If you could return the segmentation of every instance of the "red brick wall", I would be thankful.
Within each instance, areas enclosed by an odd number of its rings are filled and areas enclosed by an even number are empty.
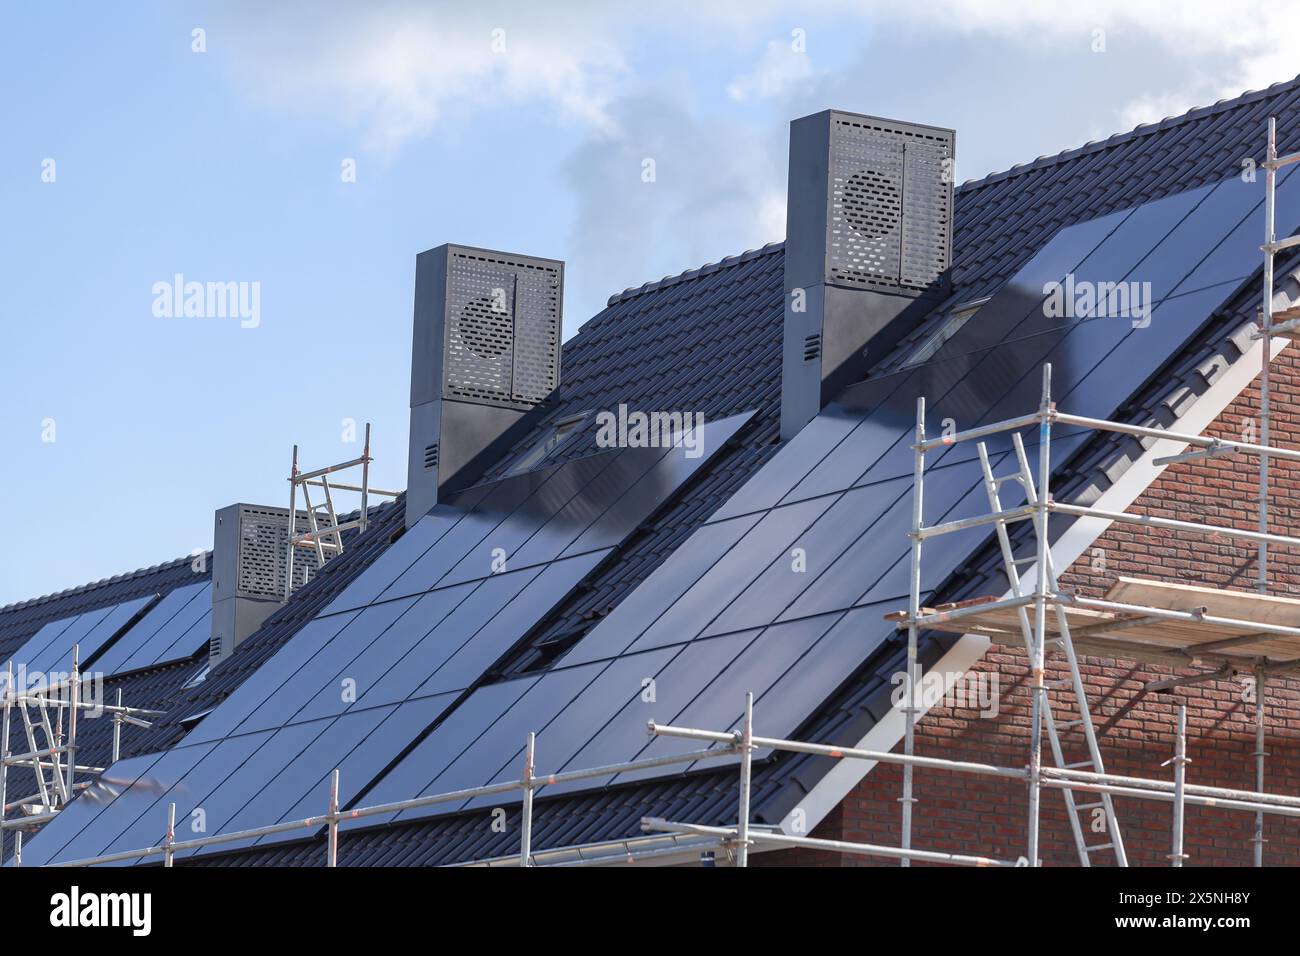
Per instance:
[[[1172,780],[1172,768],[1160,766],[1173,755],[1177,704],[1188,707],[1188,782],[1245,789],[1254,789],[1254,711],[1239,680],[1221,679],[1139,697],[1143,684],[1185,670],[1084,657],[1083,672],[1108,771]],[[1113,527],[1063,577],[1062,585],[1100,596],[1119,575],[1253,591],[1256,573],[1256,549],[1125,524]],[[933,771],[917,770],[914,846],[1013,859],[1025,853],[1026,787],[1018,782]],[[999,714],[989,719],[946,702],[932,709],[918,725],[916,753],[1015,766],[1027,764],[1030,702],[1024,646],[994,645],[976,670],[998,673],[1001,689]],[[1252,529],[1256,528],[1257,459],[1226,458],[1170,466],[1129,511]],[[882,765],[870,773],[825,823],[817,835],[898,846],[902,768]],[[1266,791],[1300,794],[1300,682],[1273,677],[1266,685]],[[1190,865],[1251,865],[1254,815],[1188,806],[1184,842]],[[1116,810],[1131,865],[1168,865],[1171,839],[1171,807],[1166,803],[1117,799]],[[1300,442],[1300,366],[1294,346],[1273,364],[1272,443],[1296,449]],[[1270,530],[1300,536],[1300,472],[1294,464],[1273,463]],[[1046,864],[1075,865],[1076,857],[1060,791],[1043,791],[1041,856]],[[1300,865],[1300,821],[1280,816],[1265,817],[1265,864]],[[1258,440],[1242,430],[1258,417],[1259,393],[1256,382],[1233,402],[1207,432],[1225,438]],[[1300,555],[1271,549],[1269,587],[1274,594],[1300,595]],[[1086,757],[1081,731],[1076,729],[1062,736],[1067,761]],[[887,861],[845,856],[834,865],[897,865]],[[1048,681],[1067,676],[1060,659],[1048,667]],[[1107,851],[1093,856],[1098,864],[1112,865],[1114,857]],[[1095,803],[1096,796],[1080,793],[1079,803]],[[769,854],[766,863],[779,863],[786,854]],[[1105,843],[1107,839],[1090,833],[1089,843]],[[1058,722],[1074,716],[1056,708]]]

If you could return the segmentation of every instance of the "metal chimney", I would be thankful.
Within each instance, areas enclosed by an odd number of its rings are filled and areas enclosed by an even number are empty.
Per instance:
[[[242,503],[236,503],[215,512],[212,563],[212,627],[209,643],[209,661],[214,663],[229,656],[241,642],[257,630],[268,616],[284,602],[289,526],[288,509]],[[302,561],[294,563],[292,590],[311,580],[317,569],[314,562]],[[299,512],[299,523],[306,524],[307,512]]]
[[[794,120],[791,125],[785,276],[785,306],[781,430],[782,439],[794,436],[839,390],[864,376],[867,368],[946,295],[947,272],[951,259],[952,186],[955,134],[952,130],[829,110]]]
[[[449,244],[421,253],[417,258],[413,343],[406,527],[412,526],[438,502],[440,489],[448,490],[468,482],[520,431],[525,416],[559,386],[563,262]]]

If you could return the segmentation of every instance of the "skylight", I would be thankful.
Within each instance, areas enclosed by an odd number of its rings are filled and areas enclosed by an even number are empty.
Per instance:
[[[575,434],[578,426],[589,416],[587,411],[556,420],[551,425],[548,432],[533,446],[525,452],[520,457],[507,471],[507,475],[519,474],[532,469],[550,457]]]
[[[971,317],[988,301],[989,296],[957,305],[951,311],[949,316],[938,329],[919,345],[903,364],[903,367],[911,367],[930,360],[945,343],[955,336]]]

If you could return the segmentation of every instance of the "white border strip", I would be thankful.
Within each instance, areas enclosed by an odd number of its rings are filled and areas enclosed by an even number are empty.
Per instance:
[[[780,824],[782,832],[793,835],[809,835],[814,828],[879,762],[858,759],[839,760],[799,804],[787,814]],[[989,649],[991,642],[986,636],[969,634],[961,637],[926,674],[942,674],[944,685],[944,695],[919,694],[918,722],[929,708],[925,702],[945,697],[956,683]],[[904,714],[901,708],[891,707],[884,718],[876,722],[854,747],[858,749],[889,751],[903,738],[905,729]],[[802,810],[802,819],[797,818]]]

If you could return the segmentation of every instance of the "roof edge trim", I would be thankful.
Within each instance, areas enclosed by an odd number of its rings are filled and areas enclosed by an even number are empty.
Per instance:
[[[964,181],[955,188],[957,192],[975,189],[998,182],[1035,170],[1047,167],[1093,153],[1148,135],[1210,116],[1278,94],[1287,88],[1300,89],[1300,75],[1291,79],[1280,81],[1260,90],[1246,90],[1234,97],[1226,97],[1206,106],[1195,107],[1181,114],[1172,115],[1151,123],[1140,124],[1132,129],[1116,133],[1102,140],[1094,140],[1056,153],[1041,156],[1031,162],[1015,165],[1005,170],[992,172],[982,177]]]
[[[635,287],[629,287],[622,292],[611,295],[607,302],[607,307],[636,298],[641,295],[720,271],[784,249],[784,241],[769,242],[758,249],[749,249],[742,253],[724,258],[718,262],[708,263],[685,271],[679,274],[667,276]]]
[[[86,593],[99,588],[177,567],[183,564],[190,564],[199,555],[191,554],[132,571],[121,573],[95,581],[28,599],[0,606],[1,613],[41,604],[52,600],[65,598],[81,593]],[[203,551],[209,561],[212,553],[210,549]]]

